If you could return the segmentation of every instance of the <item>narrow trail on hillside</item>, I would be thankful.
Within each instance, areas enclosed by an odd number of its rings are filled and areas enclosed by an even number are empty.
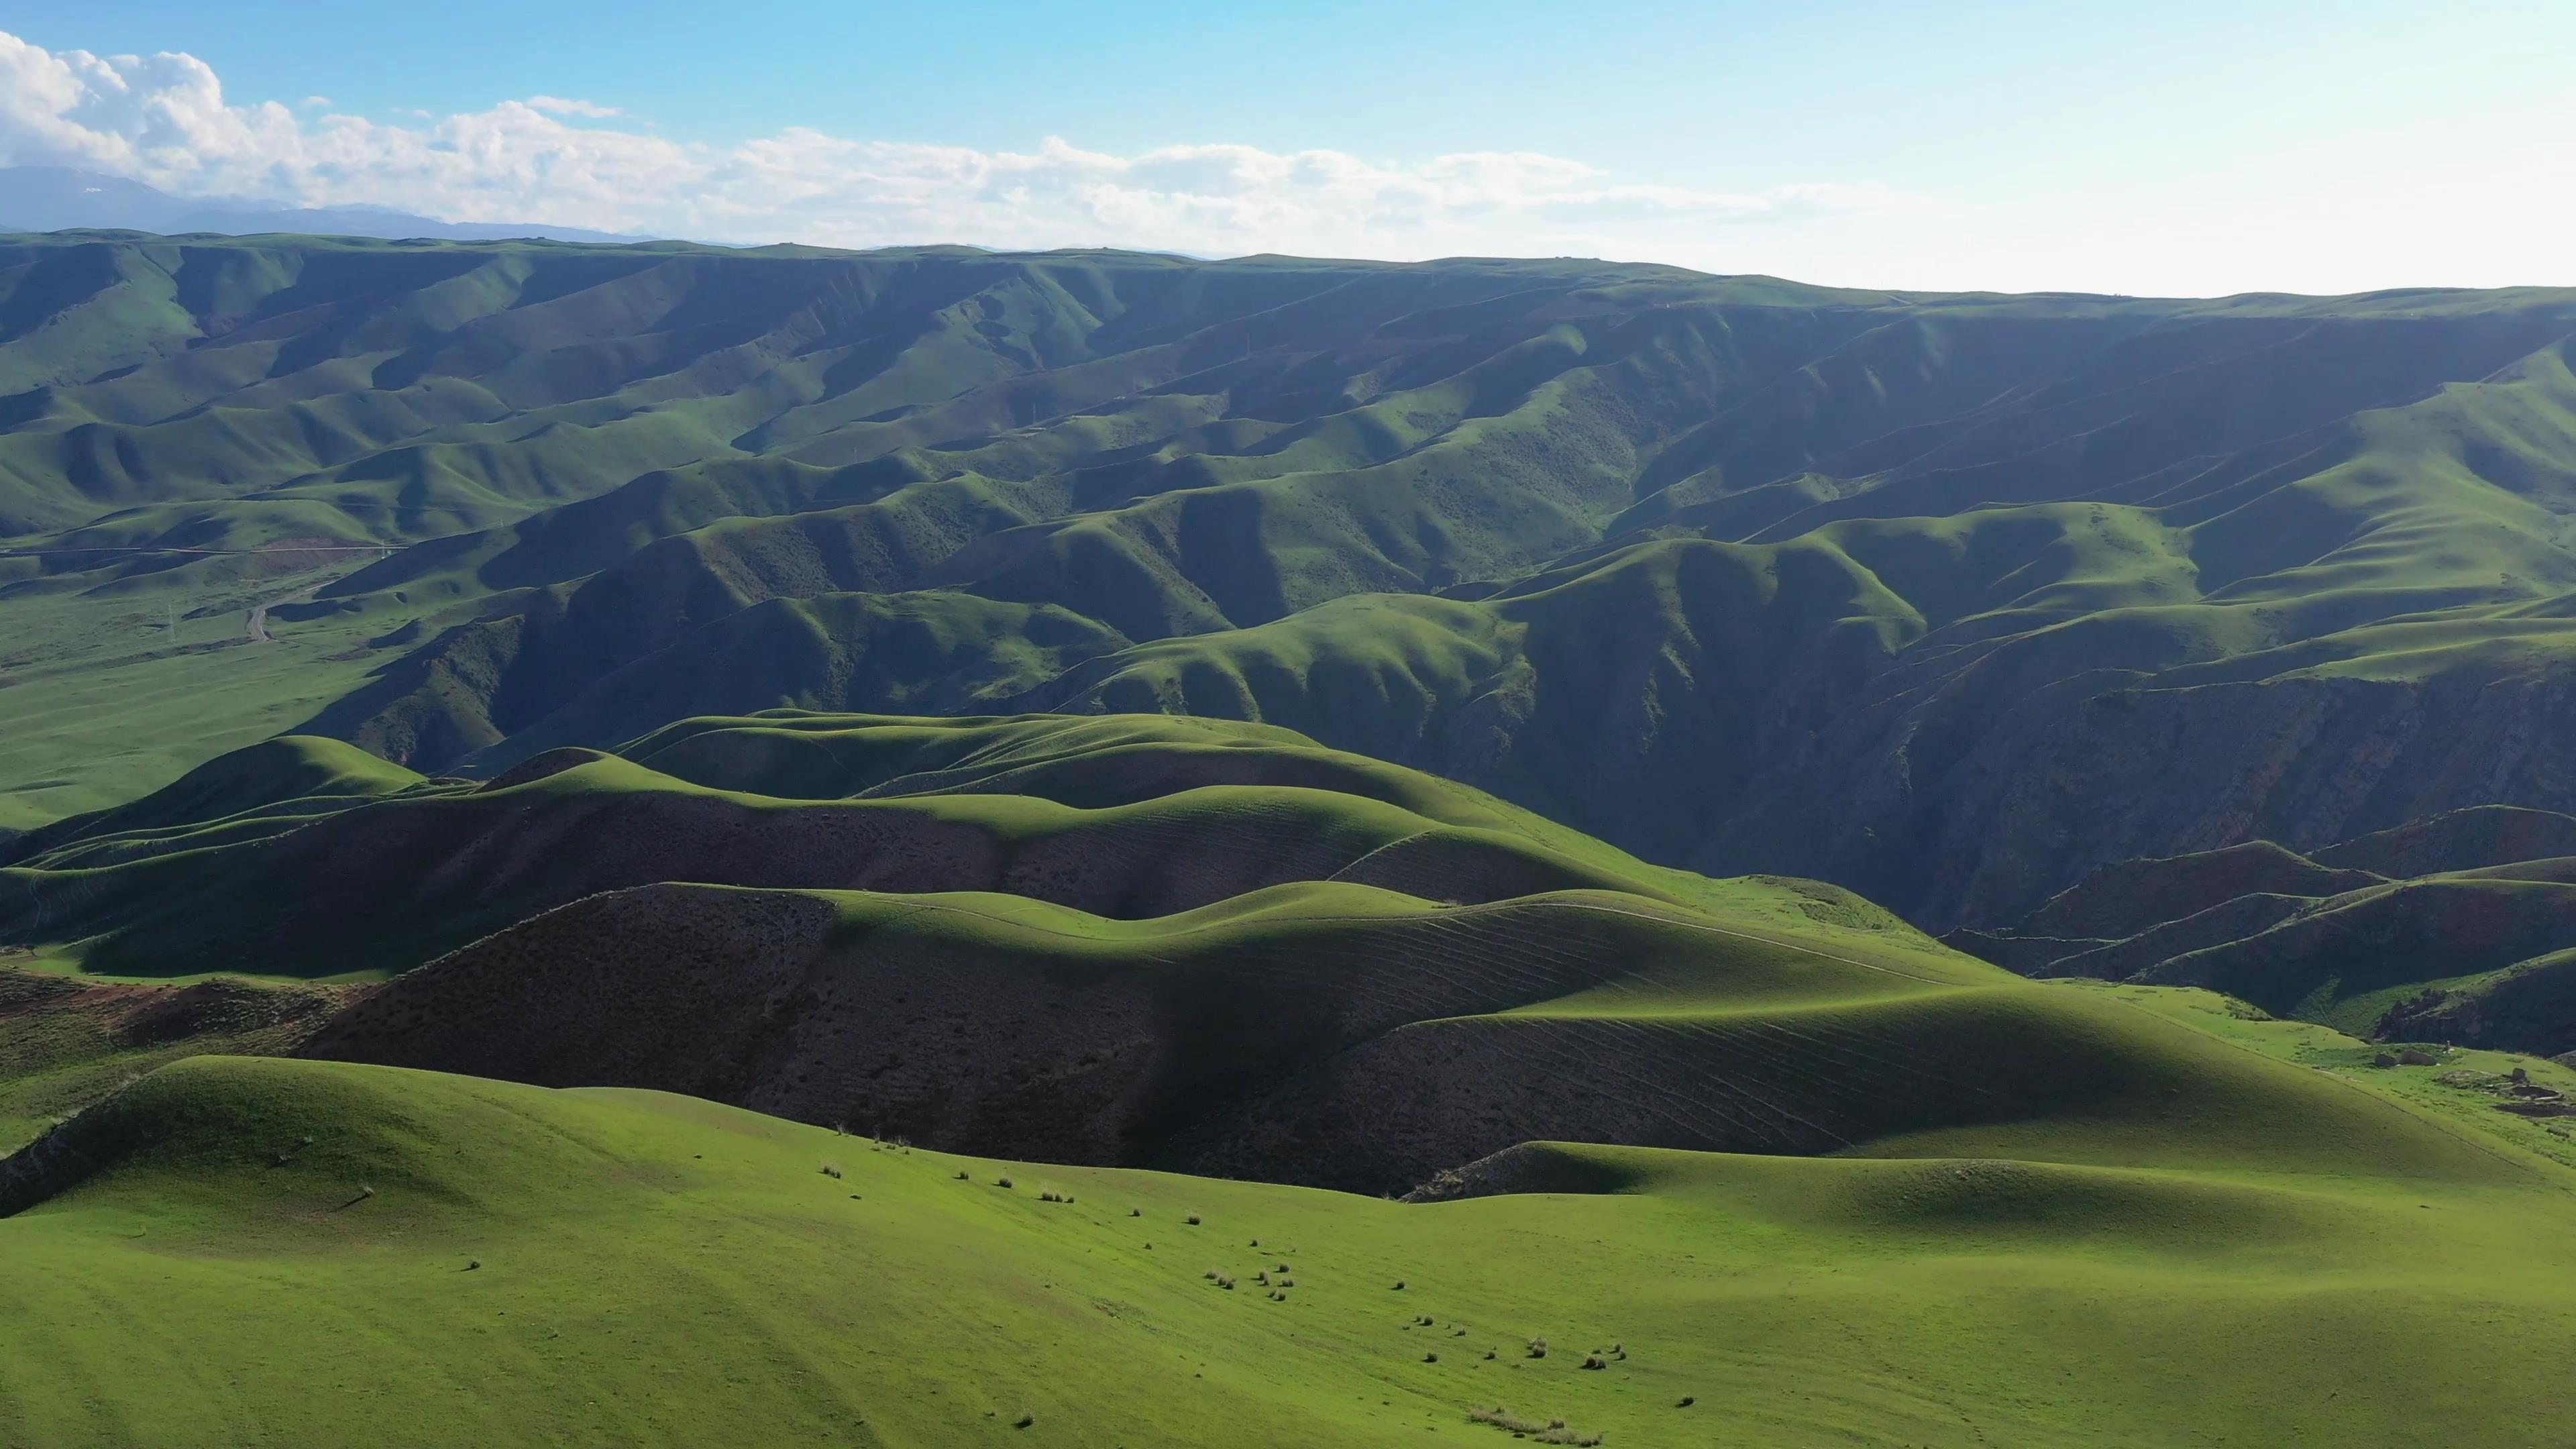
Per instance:
[[[247,636],[251,643],[266,643],[275,641],[266,626],[266,616],[270,608],[307,600],[322,585],[317,582],[287,595],[258,603],[250,610],[247,623]]]

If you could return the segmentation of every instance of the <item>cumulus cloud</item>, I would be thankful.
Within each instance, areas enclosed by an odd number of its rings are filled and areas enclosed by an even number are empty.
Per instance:
[[[1471,153],[1398,164],[1320,150],[1280,154],[1242,145],[1178,145],[1127,156],[1091,151],[1054,137],[1025,152],[850,139],[800,127],[726,146],[679,143],[624,124],[617,108],[544,94],[409,125],[227,101],[214,70],[188,54],[98,56],[77,50],[50,52],[0,31],[0,164],[63,164],[126,175],[179,194],[241,196],[300,206],[386,205],[461,221],[529,221],[725,241],[799,241],[845,246],[958,241],[1004,247],[1122,245],[1218,254],[1277,251],[1404,258],[1465,252],[1670,255],[1673,235],[1826,216],[1903,215],[1926,205],[1878,186],[1820,184],[1741,193],[1623,183],[1575,160],[1532,153]]]
[[[526,104],[535,109],[546,112],[596,118],[616,117],[623,114],[620,108],[600,105],[584,100],[541,95],[528,98]]]

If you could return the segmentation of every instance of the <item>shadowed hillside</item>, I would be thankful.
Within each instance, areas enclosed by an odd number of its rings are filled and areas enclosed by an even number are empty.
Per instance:
[[[2008,930],[1955,932],[1949,943],[2025,973],[2210,987],[2272,1010],[2390,1041],[2441,1041],[2547,1054],[2576,1053],[2576,986],[2565,943],[2576,939],[2576,817],[2507,806],[2447,812],[2300,855],[2266,841],[2176,858],[2122,862],[2098,869]]]

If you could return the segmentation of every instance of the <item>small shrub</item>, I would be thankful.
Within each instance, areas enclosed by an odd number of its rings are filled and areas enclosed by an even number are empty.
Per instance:
[[[470,1259],[466,1267],[466,1271],[477,1271],[482,1266],[479,1259]]]
[[[1695,1402],[1695,1396],[1684,1396],[1678,1402],[1676,1407],[1683,1408],[1691,1407]]]
[[[961,1169],[954,1174],[956,1180],[964,1181],[969,1179],[969,1173]]]
[[[1600,1354],[1587,1354],[1580,1367],[1584,1370],[1603,1370],[1608,1366],[1608,1362]]]
[[[1128,1216],[1132,1218],[1141,1217],[1141,1209],[1132,1206],[1129,1210]]]
[[[1427,1363],[1438,1363],[1438,1356],[1436,1352],[1426,1352],[1424,1356],[1423,1361]]]
[[[1515,1416],[1500,1405],[1488,1409],[1470,1409],[1467,1415],[1471,1421],[1490,1425],[1537,1442],[1556,1445],[1595,1446],[1602,1443],[1601,1434],[1579,1435],[1569,1429],[1562,1417],[1551,1418],[1545,1426]]]
[[[1201,1221],[1199,1214],[1192,1213],[1186,1216],[1184,1220],[1186,1225],[1195,1226],[1200,1225]]]
[[[1008,1175],[997,1178],[997,1186],[1004,1189],[1011,1189],[1014,1185],[1013,1181]]]
[[[826,1163],[821,1166],[820,1170],[821,1174],[838,1181],[844,1177],[844,1172],[840,1165],[833,1163]]]
[[[1405,1281],[1401,1280],[1397,1280],[1393,1285],[1393,1291],[1401,1291],[1405,1289],[1406,1285]]]
[[[1547,1341],[1543,1336],[1532,1340],[1528,1346],[1528,1357],[1535,1359],[1541,1359],[1546,1357],[1548,1349]]]
[[[1295,1286],[1292,1278],[1282,1277],[1275,1280],[1278,1287],[1283,1289]]]
[[[1023,1429],[1028,1428],[1034,1424],[1034,1413],[1024,1412],[1014,1421],[1013,1427]]]

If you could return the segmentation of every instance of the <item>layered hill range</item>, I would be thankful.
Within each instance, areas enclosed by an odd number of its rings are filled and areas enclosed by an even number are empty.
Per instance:
[[[1154,256],[156,239],[68,235],[0,245],[0,533],[18,536],[0,615],[28,620],[0,718],[59,751],[12,754],[21,828],[118,796],[59,720],[188,721],[156,758],[183,764],[286,727],[349,741],[409,769],[489,777],[560,746],[608,749],[680,718],[778,707],[905,712],[1167,712],[1258,721],[1463,781],[1652,860],[1718,876],[1765,869],[1837,881],[1933,930],[2006,928],[2102,866],[2268,841],[2302,852],[2478,805],[2576,812],[2576,737],[2565,730],[2576,572],[2576,292],[2526,291],[2184,301],[1859,292],[1592,262],[1198,262]],[[213,614],[269,603],[212,663],[162,642],[161,605]]]
[[[2273,1111],[2302,1075],[2097,995],[2033,983],[1951,951],[1836,887],[1774,878],[1717,881],[1649,865],[1475,790],[1255,725],[1158,717],[954,719],[784,715],[683,721],[612,755],[565,746],[485,782],[425,780],[335,741],[290,737],[218,759],[157,796],[37,833],[0,877],[0,940],[43,946],[60,966],[125,977],[226,974],[342,983],[273,997],[263,1049],[536,1082],[661,1088],[955,1150],[1393,1191],[1534,1138],[1760,1153],[1921,1152],[1961,1131],[1989,1144],[2046,1138],[2053,1152],[2130,1151],[2117,1125]],[[177,1035],[187,1004],[162,1002],[161,1037]]]
[[[2102,867],[2009,929],[1953,932],[1950,944],[2027,974],[2076,976],[2217,989],[2277,1013],[2325,1022],[2357,1035],[2406,1040],[2430,1039],[2550,1054],[2576,1049],[2576,817],[2502,805],[2459,810],[2301,854],[2269,841]]]

